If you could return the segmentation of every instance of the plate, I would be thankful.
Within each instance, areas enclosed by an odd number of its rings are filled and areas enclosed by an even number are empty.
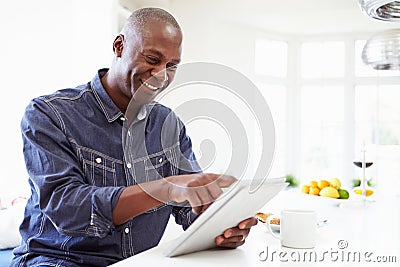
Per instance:
[[[271,230],[274,232],[280,232],[280,224],[270,224]],[[267,223],[265,223],[261,221],[259,221],[259,224],[262,224],[263,228],[268,232],[269,232],[269,230],[267,226]]]
[[[317,228],[320,228],[326,226],[328,224],[328,220],[326,219],[322,219],[317,222]],[[280,232],[280,225],[276,224],[270,224],[271,228],[272,231],[275,232]],[[268,231],[268,228],[266,223],[262,223],[266,230]]]
[[[349,202],[349,201],[351,197],[348,199],[338,199],[326,197],[313,195],[302,193],[298,193],[300,194],[306,199],[313,201],[317,201],[320,203],[325,203],[329,205],[338,206],[339,206],[343,203]]]
[[[280,230],[280,225],[274,224],[270,224],[270,226],[272,230],[272,231],[277,232],[281,231]],[[265,226],[267,227],[266,224]]]

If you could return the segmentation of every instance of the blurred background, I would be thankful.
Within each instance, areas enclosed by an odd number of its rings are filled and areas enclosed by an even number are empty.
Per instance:
[[[17,0],[3,0],[0,4],[0,20],[2,39],[0,43],[1,65],[3,130],[0,142],[2,150],[1,157],[0,197],[5,204],[17,196],[29,196],[27,177],[23,160],[21,136],[19,126],[24,110],[30,99],[66,87],[73,87],[90,81],[98,69],[109,66],[112,58],[112,43],[130,12],[144,6],[162,7],[174,15],[183,29],[184,39],[183,62],[210,61],[230,66],[244,74],[256,84],[266,100],[274,118],[277,145],[275,157],[270,176],[292,175],[299,184],[312,180],[337,177],[347,186],[352,186],[353,180],[360,176],[360,170],[354,166],[353,161],[361,156],[361,149],[365,146],[367,161],[375,162],[367,171],[368,180],[372,178],[379,192],[386,194],[398,194],[400,183],[400,106],[397,102],[400,97],[400,70],[376,70],[364,64],[360,58],[365,42],[375,34],[390,29],[400,28],[399,22],[380,21],[372,18],[363,13],[357,0],[221,0],[217,1],[173,0]],[[196,150],[200,150],[202,131],[189,130]],[[223,170],[224,166],[213,166],[214,170]]]

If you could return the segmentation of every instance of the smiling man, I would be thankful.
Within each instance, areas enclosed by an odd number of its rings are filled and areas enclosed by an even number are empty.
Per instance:
[[[190,138],[186,135],[184,125],[171,110],[153,101],[154,97],[168,86],[173,79],[181,58],[182,42],[182,31],[173,16],[159,8],[144,8],[136,11],[129,17],[122,31],[113,42],[114,57],[110,69],[100,69],[91,82],[77,87],[60,90],[53,94],[33,99],[26,109],[21,125],[25,161],[32,193],[25,210],[25,217],[21,225],[22,244],[14,250],[15,256],[10,266],[106,266],[158,245],[171,214],[175,216],[175,221],[186,229],[222,192],[221,188],[229,186],[237,180],[233,177],[202,173],[193,154]],[[251,227],[257,223],[256,218],[249,218],[223,233],[214,240],[218,246],[234,248],[243,244]],[[137,156],[143,148],[147,155],[128,159],[124,155],[122,134],[127,120],[132,127],[132,142],[137,144],[138,151],[131,151]],[[168,135],[168,141],[176,146],[167,151],[159,142],[162,126],[167,121],[174,134]],[[169,161],[168,153],[180,152],[174,162]]]

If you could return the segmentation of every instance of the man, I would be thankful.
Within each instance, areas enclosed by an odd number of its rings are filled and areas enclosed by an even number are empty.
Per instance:
[[[101,69],[91,82],[76,88],[60,90],[51,95],[40,97],[31,101],[27,108],[21,123],[25,158],[32,194],[26,206],[25,217],[20,228],[23,242],[14,252],[13,266],[106,266],[156,246],[163,234],[171,212],[177,221],[185,229],[222,193],[221,188],[236,182],[234,177],[201,173],[193,154],[190,141],[180,120],[167,108],[153,101],[156,94],[165,89],[172,80],[180,60],[182,44],[182,32],[176,20],[165,10],[153,8],[144,8],[136,11],[129,17],[122,31],[113,42],[114,57],[110,69]],[[218,246],[232,248],[242,245],[251,227],[257,223],[256,218],[248,218],[234,228],[228,229],[214,240]],[[173,129],[168,137],[169,142],[178,144],[170,150],[165,150],[159,141],[162,126],[166,121]],[[128,120],[130,139],[138,149],[133,149],[129,155],[124,154],[122,132]],[[177,152],[181,152],[175,163],[168,160],[168,154]],[[173,204],[189,202],[190,206]],[[140,154],[142,150],[147,152],[143,158]]]

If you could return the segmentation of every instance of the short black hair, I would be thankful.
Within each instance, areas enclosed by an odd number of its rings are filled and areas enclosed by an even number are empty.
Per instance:
[[[146,25],[149,20],[155,20],[167,23],[173,26],[180,31],[182,30],[179,25],[174,16],[165,10],[160,8],[148,7],[144,7],[146,8],[141,8],[134,11],[128,18],[124,27],[123,31],[130,30],[141,30]]]

